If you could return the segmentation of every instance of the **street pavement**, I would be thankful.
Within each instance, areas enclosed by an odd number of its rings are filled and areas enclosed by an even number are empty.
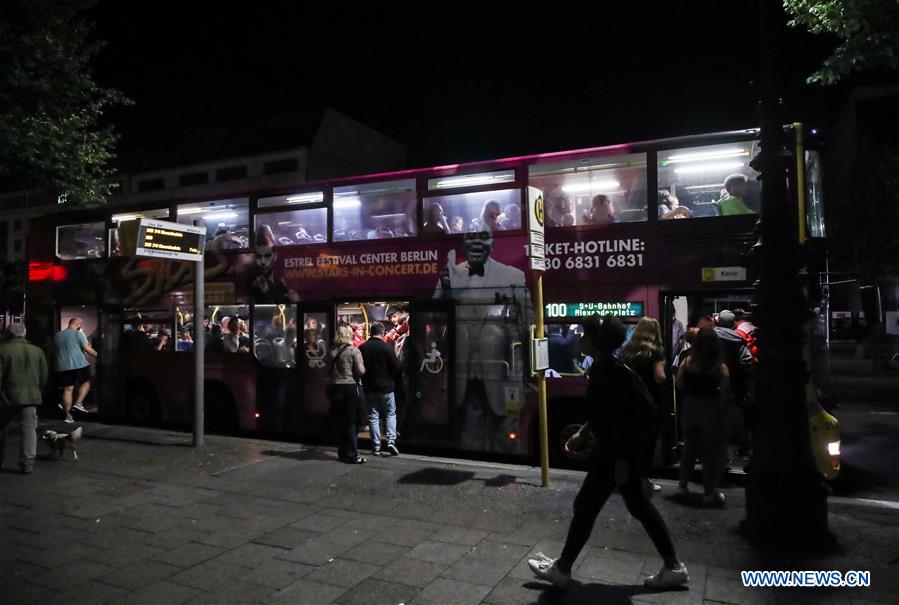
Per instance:
[[[372,458],[364,466],[336,463],[334,450],[290,443],[212,436],[201,450],[190,447],[190,436],[179,432],[85,423],[78,461],[41,459],[29,477],[12,472],[19,439],[11,438],[0,485],[0,603],[40,603],[282,603],[397,604],[536,603],[540,604],[711,603],[751,604],[814,603],[861,605],[899,602],[899,504],[831,498],[830,523],[838,548],[811,556],[763,554],[736,531],[745,511],[741,489],[727,490],[728,506],[723,510],[686,506],[670,498],[675,486],[669,481],[654,499],[691,574],[690,590],[656,593],[642,587],[642,580],[661,565],[652,545],[616,494],[611,498],[574,570],[575,583],[564,593],[534,579],[526,566],[527,555],[539,551],[555,556],[559,554],[571,515],[571,504],[583,475],[577,472],[553,472],[550,488],[540,488],[540,469],[415,456]],[[738,571],[756,569],[807,569],[870,570],[872,588],[812,589],[743,589]]]

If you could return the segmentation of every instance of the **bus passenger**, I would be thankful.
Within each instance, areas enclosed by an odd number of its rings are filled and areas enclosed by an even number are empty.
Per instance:
[[[218,251],[236,249],[241,247],[238,239],[230,233],[227,226],[223,223],[219,223],[216,229],[213,239],[207,242],[205,248],[206,251]]]
[[[604,194],[600,194],[593,197],[591,203],[591,209],[584,212],[584,219],[587,224],[605,224],[618,222],[613,203],[610,197]]]
[[[180,332],[180,337],[176,344],[176,351],[182,352],[186,352],[193,351],[194,345],[191,335],[190,330],[186,328],[182,328]]]
[[[578,374],[576,362],[577,354],[576,346],[578,341],[577,335],[571,330],[569,325],[549,324],[548,330],[549,366],[560,374]]]
[[[351,324],[353,331],[353,346],[358,348],[362,344],[366,341],[365,334],[365,323],[357,323]]]
[[[461,216],[453,216],[450,226],[451,226],[451,233],[464,233],[465,219]]]
[[[392,347],[384,341],[385,329],[383,322],[374,322],[371,327],[371,337],[359,347],[366,369],[363,379],[364,394],[369,408],[369,422],[372,451],[373,456],[382,456],[380,428],[383,419],[387,437],[387,442],[383,455],[388,456],[398,456],[399,452],[395,443],[397,435],[397,422],[395,390],[396,380],[400,371],[400,365]]]
[[[587,392],[589,429],[596,434],[597,446],[592,455],[591,466],[574,501],[574,513],[563,550],[558,560],[539,553],[528,561],[528,565],[537,577],[563,588],[571,581],[571,568],[589,538],[596,519],[613,491],[618,489],[629,512],[642,524],[664,561],[661,570],[644,581],[644,586],[659,589],[686,585],[689,579],[686,567],[678,558],[666,524],[650,501],[643,485],[641,459],[647,437],[648,421],[652,413],[648,395],[636,375],[612,354],[624,343],[626,330],[619,318],[607,317],[601,323],[597,316],[585,323],[585,334],[581,341],[582,351],[597,358],[590,371]],[[583,449],[587,429],[583,427],[564,444],[567,450]]]
[[[338,457],[340,461],[352,464],[364,464],[367,460],[358,454],[357,443],[357,427],[365,423],[365,405],[361,397],[359,382],[365,374],[365,368],[362,356],[358,348],[352,346],[353,331],[347,324],[338,326],[334,340],[331,356],[331,412],[337,424],[337,437]]]
[[[744,199],[748,190],[748,179],[745,175],[737,173],[729,176],[724,180],[725,190],[727,195],[722,196],[715,204],[720,216],[757,214],[745,204]]]
[[[503,210],[501,225],[504,230],[515,230],[521,228],[521,211],[518,205],[514,204],[508,204]]]
[[[469,231],[478,232],[487,230],[493,232],[504,229],[501,225],[502,215],[501,207],[499,201],[492,199],[485,202],[481,213],[479,217],[472,220]]]
[[[662,220],[692,218],[693,214],[689,208],[680,205],[678,198],[665,189],[658,191],[658,218]]]
[[[427,211],[427,217],[423,227],[423,234],[428,235],[447,235],[451,233],[450,227],[447,221],[442,205],[436,202],[431,202]]]

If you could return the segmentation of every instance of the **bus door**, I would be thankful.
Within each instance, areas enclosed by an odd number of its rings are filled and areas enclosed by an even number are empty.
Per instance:
[[[334,317],[332,304],[300,303],[297,318],[297,348],[296,355],[299,378],[299,400],[301,404],[303,423],[302,432],[314,431],[318,426],[307,425],[313,418],[319,425],[328,414],[330,403],[326,393],[329,380],[330,353],[333,334],[332,318]]]
[[[699,317],[716,318],[719,312],[725,310],[749,310],[752,293],[749,289],[675,292],[664,292],[660,294],[661,324],[667,357],[668,370],[672,378],[676,376],[677,368],[685,350],[689,348],[686,327],[696,322]],[[726,423],[729,428],[728,443],[728,466],[741,473],[749,457],[750,438],[748,424],[753,410],[750,393],[752,368],[750,364],[741,366],[738,359],[741,340],[734,334],[729,332],[725,334],[718,333],[725,348],[725,362],[737,368],[732,371],[737,378],[731,381],[733,395],[727,414]],[[665,463],[673,464],[678,462],[683,438],[681,420],[682,395],[676,391],[673,379],[668,383],[671,390],[671,405],[662,437],[668,457]],[[747,312],[745,317],[751,321],[751,317]]]
[[[99,342],[94,345],[98,353],[97,365],[97,381],[95,386],[97,390],[97,397],[100,411],[117,415],[122,415],[126,412],[124,408],[122,362],[120,354],[121,337],[123,330],[123,314],[121,308],[110,307],[101,309],[99,315]]]
[[[60,329],[66,328],[71,319],[77,317],[82,320],[82,328],[92,348],[99,350],[100,336],[97,308],[83,305],[74,305],[72,306],[60,306],[59,311],[59,323]],[[97,405],[96,379],[91,388],[85,400],[85,404],[90,408]],[[97,359],[86,355],[90,366],[91,377],[97,377]]]
[[[407,434],[414,439],[418,438],[427,443],[451,443],[455,433],[453,407],[454,396],[453,365],[455,343],[453,329],[452,305],[445,301],[422,300],[413,302],[411,306],[410,323],[411,346],[406,361],[406,373],[410,378],[411,396],[404,424]]]
[[[292,304],[266,304],[252,306],[253,344],[253,353],[256,369],[256,393],[258,428],[266,434],[298,436],[301,426],[300,403],[297,394],[297,363],[296,352],[298,337],[297,308]]]

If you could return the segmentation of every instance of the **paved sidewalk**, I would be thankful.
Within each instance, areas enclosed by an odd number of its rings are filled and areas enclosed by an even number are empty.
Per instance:
[[[581,473],[555,472],[551,488],[539,488],[539,469],[408,456],[371,459],[363,466],[338,464],[331,449],[246,439],[211,437],[201,451],[189,447],[189,435],[167,431],[86,424],[78,462],[40,460],[33,476],[0,473],[0,600],[4,603],[338,603],[342,604],[589,603],[732,603],[736,604],[827,603],[858,605],[899,602],[899,510],[887,506],[832,500],[830,524],[842,550],[807,561],[764,561],[735,531],[744,514],[741,490],[730,490],[726,510],[691,508],[664,498],[674,490],[670,482],[655,500],[691,573],[688,591],[653,593],[642,587],[642,579],[661,564],[648,539],[614,495],[600,517],[591,540],[573,571],[578,582],[563,593],[532,579],[525,557],[539,550],[555,556],[561,549]],[[740,569],[806,569],[871,570],[873,587],[866,589],[744,589],[739,581]],[[7,467],[17,459],[12,449],[7,454]]]

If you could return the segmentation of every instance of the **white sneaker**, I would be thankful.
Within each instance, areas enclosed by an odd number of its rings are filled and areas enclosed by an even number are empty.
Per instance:
[[[73,405],[73,409],[74,409],[80,412],[86,413],[90,413],[90,412],[83,404],[83,403],[78,402]]]
[[[67,414],[64,420],[64,423],[70,424],[75,422],[71,414]]]
[[[689,582],[689,576],[685,565],[681,563],[680,567],[676,569],[670,569],[663,565],[660,571],[655,575],[647,577],[644,581],[644,586],[649,588],[660,589],[672,588],[684,585]]]
[[[539,578],[553,584],[564,589],[570,581],[571,577],[570,573],[565,573],[560,570],[556,561],[548,557],[542,553],[538,553],[535,557],[528,559],[528,564],[533,573]]]

